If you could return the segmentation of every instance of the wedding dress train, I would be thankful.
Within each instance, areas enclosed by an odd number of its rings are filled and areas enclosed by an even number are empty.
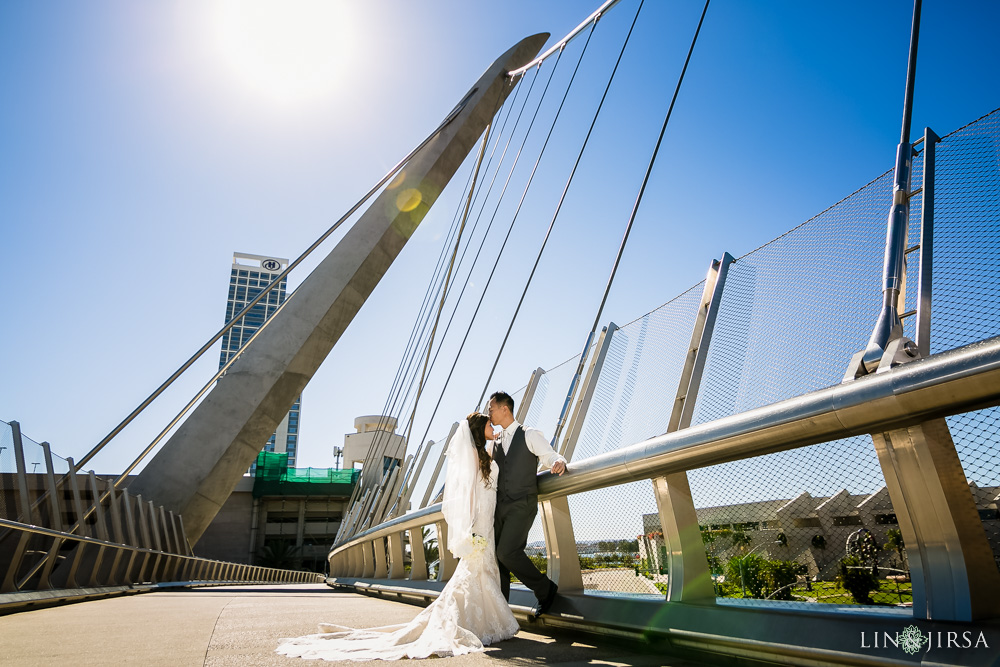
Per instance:
[[[276,652],[292,657],[331,660],[391,660],[437,656],[455,656],[484,650],[484,646],[512,637],[518,630],[518,624],[499,588],[499,571],[495,557],[493,524],[496,493],[497,463],[491,463],[491,484],[484,484],[475,461],[475,453],[467,420],[463,422],[449,446],[443,510],[449,531],[448,548],[460,559],[455,572],[437,599],[407,624],[363,629],[353,629],[330,624],[320,624],[320,633],[282,641]]]

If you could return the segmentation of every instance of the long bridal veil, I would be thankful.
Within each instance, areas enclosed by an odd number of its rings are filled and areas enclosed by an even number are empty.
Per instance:
[[[478,469],[475,448],[469,423],[467,419],[462,422],[449,443],[446,452],[447,469],[442,504],[442,510],[448,530],[447,547],[457,559],[469,554],[473,548],[473,538],[478,506],[481,501],[477,488],[483,485]]]

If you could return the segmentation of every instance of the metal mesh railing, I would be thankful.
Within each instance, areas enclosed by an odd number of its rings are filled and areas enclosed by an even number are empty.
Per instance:
[[[672,405],[690,343],[693,326],[703,291],[702,282],[666,304],[614,332],[572,459],[581,461],[667,432]],[[651,552],[648,534],[643,522],[643,516],[656,513],[656,504],[651,483],[643,481],[572,495],[569,500],[585,589],[617,594],[662,595],[667,585],[663,554]],[[608,522],[608,508],[613,508],[619,520]]]
[[[880,308],[882,264],[887,213],[891,204],[892,173],[887,172],[844,200],[786,234],[737,260],[729,272],[692,423],[704,423],[841,382],[853,354],[864,348]],[[898,529],[884,486],[884,480],[870,437],[864,436],[689,471],[689,481],[717,594],[721,597],[795,599],[811,602],[850,602],[851,596],[836,584],[848,539],[877,545],[882,566],[903,569],[882,547]],[[908,256],[909,287],[905,302],[915,304],[917,254]],[[919,241],[921,204],[911,201],[910,238]],[[913,336],[914,318],[907,318],[906,334]],[[923,174],[918,164],[913,178]]]
[[[18,493],[17,470],[13,429],[11,424],[0,421],[0,518],[29,523],[43,521],[41,512],[45,512],[44,517],[50,517],[52,512],[51,503],[47,501],[33,510],[34,520],[20,514],[16,497]],[[40,481],[40,477],[47,470],[44,446],[21,433],[21,441],[26,479],[29,483],[27,495],[31,504],[35,504],[45,491],[45,487]],[[69,471],[69,466],[66,460],[50,452],[54,476],[59,478]]]
[[[699,283],[666,304],[614,332],[604,367],[596,385],[592,402],[573,456],[577,461],[666,433],[671,413],[665,406],[671,407],[690,343],[693,326],[702,295],[703,283]]]
[[[871,437],[862,435],[687,471],[702,539],[718,596],[745,604],[765,599],[820,603],[907,605],[912,599],[906,548]],[[865,348],[880,308],[886,220],[891,204],[892,173],[888,172],[810,220],[730,265],[691,422],[696,426],[841,383],[854,354]],[[944,138],[936,147],[932,353],[1000,335],[1000,110]],[[572,460],[579,462],[666,432],[703,286],[697,285],[658,309],[614,332]],[[662,595],[670,575],[661,525],[651,482],[639,481],[570,495],[569,502],[585,588],[606,595]],[[947,418],[949,426],[994,554],[1000,554],[1000,501],[999,408],[991,408]],[[525,421],[551,436],[576,364],[573,358],[544,374]],[[901,304],[905,335],[915,339],[923,195],[911,197],[906,292]],[[536,522],[528,539],[528,553],[542,566],[546,555],[540,520]],[[914,158],[912,188],[921,188],[925,169],[923,151]],[[867,589],[857,580],[874,577]]]
[[[938,146],[936,178],[932,328],[931,335],[931,352],[945,350],[1000,334],[1000,110],[994,112],[946,136]],[[974,487],[974,494],[987,538],[1000,565],[1000,516],[997,509],[1000,482],[1000,409],[991,408],[947,418],[948,425],[967,478]]]
[[[891,204],[892,174],[887,172],[833,207],[773,241],[738,259],[730,268],[692,423],[704,423],[841,382],[852,355],[865,347],[881,305],[881,274],[887,214]],[[911,229],[913,219],[919,216],[919,209],[911,212]]]
[[[881,580],[868,602],[903,605],[911,601],[905,548],[870,436],[856,437],[690,471],[689,479],[718,596],[857,603],[845,585],[858,570],[877,564]],[[892,175],[889,171],[818,216],[736,261],[730,268],[692,423],[711,421],[841,382],[853,354],[864,348],[879,310],[886,221],[891,202]],[[997,334],[1000,316],[1000,202],[998,168],[1000,114],[993,114],[945,138],[937,148],[932,351],[945,350]],[[613,342],[574,459],[591,457],[663,432],[670,412],[661,406],[675,387],[695,314],[676,314],[683,326],[659,330],[651,322],[652,313],[623,329]],[[650,483],[632,483],[570,497],[586,588],[631,594],[664,589],[665,547]],[[949,418],[951,430],[977,500],[989,541],[1000,555],[1000,461],[997,456],[997,408]],[[907,255],[907,285],[901,309],[905,335],[915,338],[919,252]],[[920,247],[922,193],[911,197],[909,248]],[[924,172],[923,151],[913,161],[912,189],[920,189]],[[618,516],[636,518],[607,527],[608,507]],[[638,552],[616,540],[634,531]],[[610,555],[592,544],[618,545]],[[635,350],[657,350],[642,360]],[[686,292],[694,305],[699,290]]]

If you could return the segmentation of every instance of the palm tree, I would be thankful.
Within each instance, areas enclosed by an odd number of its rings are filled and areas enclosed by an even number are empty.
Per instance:
[[[438,541],[436,537],[431,536],[429,527],[422,527],[422,539],[425,558],[425,563],[430,564],[437,560],[439,556]]]

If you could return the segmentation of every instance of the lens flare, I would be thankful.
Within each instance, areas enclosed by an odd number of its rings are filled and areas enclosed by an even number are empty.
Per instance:
[[[396,199],[396,205],[399,210],[403,212],[411,212],[419,206],[423,199],[420,191],[414,188],[409,188],[400,192]]]

